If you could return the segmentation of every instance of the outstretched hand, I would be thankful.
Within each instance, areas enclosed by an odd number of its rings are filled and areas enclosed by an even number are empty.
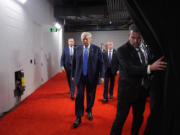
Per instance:
[[[165,70],[165,69],[167,66],[167,62],[162,61],[164,58],[164,56],[161,57],[157,60],[151,65],[150,66],[150,70],[152,71]]]

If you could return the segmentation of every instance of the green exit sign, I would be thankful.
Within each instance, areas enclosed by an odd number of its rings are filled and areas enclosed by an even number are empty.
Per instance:
[[[57,28],[54,27],[49,30],[52,32],[57,32]]]

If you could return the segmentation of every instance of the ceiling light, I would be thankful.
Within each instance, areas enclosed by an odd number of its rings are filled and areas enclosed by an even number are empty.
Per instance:
[[[59,23],[55,23],[55,26],[57,29],[61,29],[61,25]]]

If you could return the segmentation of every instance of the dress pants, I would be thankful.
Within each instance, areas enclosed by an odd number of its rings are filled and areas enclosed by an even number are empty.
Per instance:
[[[94,104],[96,89],[97,84],[90,84],[88,80],[88,76],[84,76],[82,75],[77,85],[77,90],[75,104],[75,114],[78,118],[79,117],[83,116],[84,112],[84,93],[86,88],[86,93],[87,107],[86,112],[92,112],[92,108]]]
[[[112,73],[111,68],[108,68],[105,74],[104,89],[104,95],[103,93],[104,99],[108,99],[108,90],[109,88],[109,92],[110,96],[113,96],[113,92],[115,79],[115,75]],[[110,88],[109,85],[109,80],[110,82]]]
[[[132,101],[128,101],[127,99],[127,101],[119,99],[119,96],[118,99],[117,111],[116,118],[113,124],[110,135],[121,135],[122,133],[122,129],[126,119],[127,119],[128,114],[130,109],[130,107],[132,107],[133,115],[133,120],[131,132],[131,135],[138,135],[139,130],[143,121],[143,114],[144,112],[146,99],[145,96],[139,96],[136,100]]]
[[[67,78],[70,91],[70,94],[73,95],[74,95],[75,91],[75,85],[73,81],[72,80],[72,76],[71,72],[72,74],[72,70],[67,70],[66,73]]]

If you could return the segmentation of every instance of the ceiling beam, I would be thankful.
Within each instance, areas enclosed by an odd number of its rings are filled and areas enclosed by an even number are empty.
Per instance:
[[[54,13],[56,17],[67,16],[81,16],[96,15],[104,15],[106,10],[107,10],[106,7],[102,6],[95,6],[91,7],[81,7],[75,8],[77,7],[72,8],[71,6],[71,8],[67,7],[55,7],[54,9]]]

